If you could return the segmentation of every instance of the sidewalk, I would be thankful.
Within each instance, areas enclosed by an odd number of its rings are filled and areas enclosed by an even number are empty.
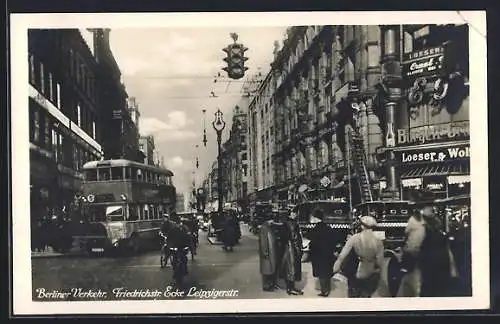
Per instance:
[[[72,248],[69,251],[65,253],[56,252],[51,246],[47,247],[45,251],[38,252],[32,251],[31,253],[31,257],[34,258],[50,258],[68,256],[74,256],[81,255],[85,252],[80,248],[79,242],[76,240],[74,240]]]
[[[254,256],[238,264],[233,267],[228,271],[222,274],[212,285],[214,288],[222,290],[227,289],[235,289],[239,288],[239,298],[246,298],[250,299],[261,298],[267,298],[271,299],[280,298],[318,298],[319,290],[319,284],[317,279],[312,276],[312,267],[310,263],[302,263],[302,281],[296,283],[296,287],[304,292],[303,296],[287,295],[285,288],[285,284],[282,280],[278,284],[283,289],[271,292],[264,292],[262,289],[262,281],[259,269],[259,260],[258,256]],[[347,283],[332,279],[332,289],[328,298],[347,298]]]

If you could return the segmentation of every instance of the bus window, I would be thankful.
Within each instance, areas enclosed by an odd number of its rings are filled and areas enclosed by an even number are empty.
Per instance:
[[[98,171],[98,180],[101,181],[106,181],[110,180],[110,169],[108,168],[99,168]]]
[[[154,179],[154,183],[156,184],[160,184],[160,175],[161,174],[153,173]]]
[[[166,176],[166,183],[167,185],[171,185],[171,177],[170,176]]]
[[[121,167],[114,167],[112,168],[111,169],[111,174],[112,180],[123,180],[123,168]]]
[[[111,221],[123,221],[124,219],[124,206],[120,205],[116,205],[114,206],[107,206],[106,209],[106,217]]]
[[[143,177],[144,177],[142,170],[138,168],[133,168],[132,170],[133,172],[131,173],[136,175],[135,176],[138,182],[139,181],[143,181]]]
[[[143,210],[144,211],[143,214],[143,219],[145,220],[149,219],[149,209],[148,205],[144,205]]]
[[[104,206],[89,206],[87,213],[89,222],[102,222],[106,220],[106,218]]]
[[[85,173],[85,180],[88,181],[97,181],[97,171],[96,169],[92,169],[90,170],[86,170]]]
[[[125,171],[125,179],[130,180],[128,179],[132,179],[132,171],[130,167],[124,167]]]
[[[132,221],[138,220],[138,213],[137,206],[135,205],[130,205],[129,208],[129,220]]]
[[[160,175],[159,178],[159,184],[166,184],[166,180],[164,175]]]

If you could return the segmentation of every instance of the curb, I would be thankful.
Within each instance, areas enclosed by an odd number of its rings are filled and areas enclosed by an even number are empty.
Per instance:
[[[214,237],[208,237],[208,240],[210,244],[215,245],[223,245],[223,243],[219,241]]]

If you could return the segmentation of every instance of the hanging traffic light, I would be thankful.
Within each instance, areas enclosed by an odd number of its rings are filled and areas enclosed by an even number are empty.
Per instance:
[[[249,59],[244,56],[245,52],[249,49],[242,44],[236,43],[236,38],[232,37],[235,42],[222,49],[227,55],[227,57],[223,59],[228,65],[222,69],[227,72],[229,78],[234,79],[241,79],[244,75],[246,70],[248,70],[248,67],[245,67],[245,61]]]

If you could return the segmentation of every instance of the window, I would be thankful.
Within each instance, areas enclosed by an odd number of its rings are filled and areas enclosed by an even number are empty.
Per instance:
[[[75,170],[79,170],[78,159],[78,150],[76,142],[73,146],[73,169]],[[97,178],[97,175],[96,176]]]
[[[45,116],[44,125],[44,143],[46,148],[49,148],[51,143],[50,140],[51,131],[50,122],[50,118],[47,116]]]
[[[139,181],[143,181],[143,174],[142,170],[137,168],[133,168],[133,171],[136,176],[136,179]]]
[[[133,178],[131,177],[132,173],[132,169],[129,167],[125,167],[125,179],[129,179]]]
[[[112,168],[111,169],[111,174],[112,180],[123,180],[123,168],[121,167],[114,167]]]
[[[110,169],[108,168],[99,168],[98,171],[98,180],[101,181],[106,181],[110,180]]]
[[[48,73],[49,92],[49,98],[53,103],[54,101],[53,80],[53,76],[51,72]]]
[[[36,107],[33,113],[33,136],[32,138],[34,143],[38,143],[40,139],[40,112]]]
[[[97,170],[95,169],[91,170],[89,170],[85,171],[85,180],[88,181],[97,181]]]
[[[77,104],[77,124],[80,128],[81,126],[81,109],[80,104]]]
[[[60,109],[61,109],[61,90],[60,85],[57,81],[56,86],[57,103],[57,108]]]
[[[64,163],[65,159],[64,160],[63,149],[63,138],[62,134],[58,134],[57,139],[57,148],[59,159],[59,161],[57,162]]]
[[[242,155],[242,159],[243,161],[247,160],[247,153],[243,153]]]
[[[95,139],[96,139],[96,122],[94,121],[92,121],[92,138]]]
[[[130,205],[129,208],[129,219],[130,221],[134,221],[139,219],[138,210],[136,205]],[[126,168],[129,169],[130,171],[130,168]]]
[[[106,217],[111,221],[119,221],[123,220],[124,216],[124,210],[123,206],[109,206],[107,207],[106,208]]]
[[[45,95],[45,88],[44,71],[44,67],[43,63],[40,63],[40,89],[43,95],[44,93]]]
[[[35,67],[34,56],[33,54],[29,54],[29,70],[30,68],[29,81],[31,83],[35,83]]]

